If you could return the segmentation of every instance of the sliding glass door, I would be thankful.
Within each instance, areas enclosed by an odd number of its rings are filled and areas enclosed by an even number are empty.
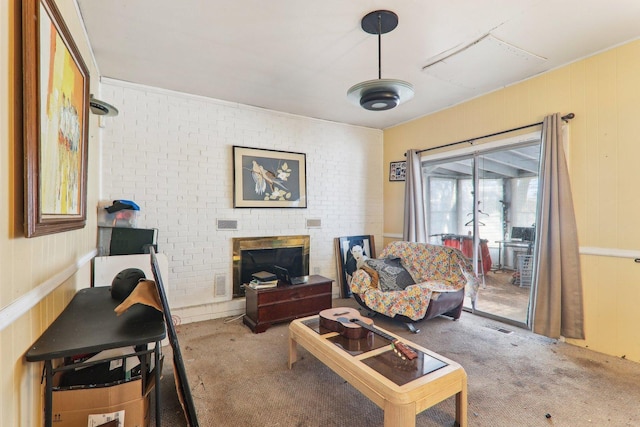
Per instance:
[[[538,175],[541,143],[537,140],[451,156],[426,157],[423,163],[429,242],[459,248],[469,258],[473,260],[475,271],[481,282],[474,308],[470,297],[465,298],[465,308],[487,316],[500,318],[516,324],[527,324],[532,284],[532,260],[538,188]]]

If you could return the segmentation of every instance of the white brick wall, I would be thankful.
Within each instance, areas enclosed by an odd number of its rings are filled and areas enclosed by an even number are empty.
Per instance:
[[[383,176],[382,131],[328,122],[106,79],[101,85],[101,98],[116,106],[121,113],[116,117],[104,119],[101,148],[102,184],[100,199],[105,200],[132,199],[142,207],[137,227],[159,229],[158,249],[169,257],[169,291],[172,307],[206,306],[198,311],[200,318],[215,317],[217,312],[227,314],[242,306],[230,303],[232,292],[232,237],[307,234],[311,236],[310,271],[335,279],[337,275],[332,241],[337,236],[371,234],[381,243],[383,225],[382,182]],[[233,209],[232,145],[306,153],[308,209]],[[214,276],[225,274],[227,290],[225,297],[214,297]],[[217,219],[238,220],[238,231],[220,231],[215,228]],[[306,218],[322,219],[322,228],[306,229]],[[338,295],[338,287],[334,283],[334,293]]]

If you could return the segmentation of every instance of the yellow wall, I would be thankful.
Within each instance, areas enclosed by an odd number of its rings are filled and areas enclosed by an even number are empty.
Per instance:
[[[71,267],[72,275],[38,304],[0,332],[0,364],[2,371],[0,378],[0,424],[8,426],[42,426],[42,387],[40,383],[41,363],[25,363],[24,354],[32,344],[66,305],[77,289],[90,285],[90,263],[84,263],[74,275],[75,267],[93,251],[96,245],[96,214],[98,181],[97,177],[98,129],[96,116],[90,117],[88,200],[88,222],[85,229],[26,239],[22,230],[23,213],[22,202],[22,162],[20,110],[15,103],[21,99],[20,89],[15,89],[15,82],[21,78],[20,59],[20,0],[1,0],[0,7],[0,198],[3,208],[0,217],[0,309],[5,315],[8,306],[20,305],[28,294],[42,288],[41,284]],[[66,0],[57,2],[90,71],[92,94],[98,86],[98,79],[73,1]]]
[[[640,42],[635,42],[533,79],[401,126],[385,131],[384,165],[383,176],[388,175],[388,162],[402,159],[406,149],[429,147],[538,121],[546,114],[554,112],[574,112],[577,116],[571,123],[570,163],[581,246],[639,250],[640,230],[636,222],[640,206],[636,188],[639,182],[640,122],[636,117],[640,98]],[[14,105],[22,95],[14,86],[20,75],[19,50],[20,0],[0,0],[0,199],[5,207],[0,218],[0,308],[3,312],[55,275],[84,259],[96,246],[96,207],[98,199],[98,152],[99,134],[97,118],[90,115],[88,198],[88,222],[85,229],[28,239],[22,236],[22,174],[20,112]],[[90,267],[85,265],[38,304],[0,332],[0,417],[2,425],[21,426],[42,425],[42,387],[40,383],[41,364],[24,362],[24,353],[61,311],[78,288],[86,287],[90,281]],[[587,340],[575,343],[599,351],[640,361],[640,343],[637,327],[640,323],[640,311],[635,307],[640,298],[640,269],[632,260],[585,255],[582,259],[585,290]],[[57,0],[58,5],[91,73],[91,93],[98,93],[98,78],[73,0]],[[402,234],[402,210],[404,185],[385,181],[385,233]]]
[[[638,223],[640,200],[637,187],[640,182],[640,119],[640,41],[636,41],[537,77],[385,131],[384,138],[384,164],[403,158],[403,153],[410,148],[428,148],[541,121],[545,115],[557,112],[564,114],[572,112],[577,116],[570,123],[569,165],[581,248],[603,248],[640,252],[640,227]],[[640,266],[628,258],[607,257],[582,254],[581,258],[585,296],[586,340],[570,342],[601,352],[640,362],[640,311],[637,307],[640,296]],[[402,213],[404,185],[385,181],[384,194],[384,231],[386,235],[402,233]]]

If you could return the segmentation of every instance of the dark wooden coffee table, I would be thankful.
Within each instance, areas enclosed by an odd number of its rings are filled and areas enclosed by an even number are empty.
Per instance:
[[[312,354],[384,410],[384,427],[415,427],[415,419],[417,414],[454,395],[456,399],[456,422],[458,426],[465,427],[467,423],[467,375],[461,365],[380,328],[384,332],[399,339],[418,353],[418,358],[411,361],[404,361],[393,354],[390,342],[373,334],[360,340],[347,340],[336,333],[325,330],[319,324],[318,315],[295,320],[289,325],[289,369],[297,359],[297,344],[301,345]]]

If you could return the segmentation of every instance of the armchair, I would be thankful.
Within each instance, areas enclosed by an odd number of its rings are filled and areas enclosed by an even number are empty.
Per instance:
[[[362,263],[361,268],[354,272],[350,285],[354,297],[359,304],[369,310],[405,322],[410,330],[418,332],[413,323],[429,319],[442,314],[452,317],[455,321],[460,317],[466,289],[474,304],[479,281],[473,273],[472,262],[457,249],[445,246],[398,241],[391,243],[382,251],[377,260],[367,260]],[[407,284],[405,280],[398,280],[399,286],[391,290],[397,283],[384,283],[388,275],[384,267],[380,269],[381,259],[397,259],[416,284]],[[398,270],[395,266],[386,270]]]

